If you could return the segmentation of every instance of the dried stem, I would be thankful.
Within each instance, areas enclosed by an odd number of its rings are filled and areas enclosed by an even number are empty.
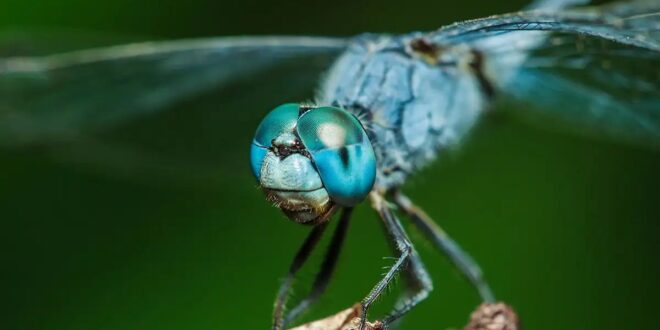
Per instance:
[[[501,302],[499,303],[485,303],[479,306],[472,314],[470,318],[470,322],[465,326],[464,330],[522,330],[519,319],[515,311],[509,306]]]
[[[500,302],[501,303],[485,303],[481,305],[471,314],[469,323],[464,328],[464,330],[522,330],[518,316],[510,306]],[[361,309],[360,304],[356,304],[350,308],[320,320],[314,321],[288,330],[357,330],[359,325]],[[378,321],[372,323],[368,322],[364,330],[378,330],[382,329],[382,324]]]
[[[357,330],[359,326],[361,310],[361,304],[356,304],[353,306],[338,313],[320,320],[314,321],[288,330]],[[377,321],[374,323],[367,322],[364,330],[377,330],[382,329],[382,324]]]

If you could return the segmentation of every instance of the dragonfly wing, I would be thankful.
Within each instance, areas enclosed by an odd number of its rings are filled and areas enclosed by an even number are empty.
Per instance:
[[[660,145],[660,57],[657,51],[628,46],[620,43],[589,38],[582,38],[571,35],[558,35],[548,42],[556,44],[549,47],[540,47],[533,51],[524,62],[513,71],[507,79],[500,82],[500,89],[512,100],[525,104],[525,108],[515,107],[516,113],[532,121],[544,121],[555,126],[564,127],[577,132],[592,135],[605,133],[609,136],[646,144]]]
[[[535,0],[525,8],[530,9],[556,10],[563,8],[567,8],[566,7],[586,4],[590,2],[589,0]]]
[[[319,59],[327,62],[346,47],[346,39],[313,37],[269,37],[227,37],[207,39],[139,43],[34,57],[16,57],[0,58],[0,145],[20,145],[63,140],[164,109],[176,102],[207,91],[219,89],[231,82],[244,79],[291,61],[303,59],[307,62]]]
[[[654,1],[638,1],[629,3],[619,3],[607,6],[591,7],[559,11],[550,11],[536,10],[503,15],[499,15],[456,23],[442,28],[429,34],[427,38],[442,45],[473,44],[486,41],[485,39],[497,38],[508,41],[512,38],[505,35],[512,32],[530,31],[563,32],[593,36],[630,45],[658,50],[658,44],[660,36],[658,30],[660,10],[660,4]]]
[[[492,17],[453,25],[435,32],[430,38],[439,44],[448,45],[468,44],[484,55],[486,76],[502,94],[526,106],[517,108],[517,113],[538,121],[560,124],[582,133],[602,134],[643,144],[660,145],[660,4],[652,2],[635,2],[626,4],[553,13],[527,12]]]

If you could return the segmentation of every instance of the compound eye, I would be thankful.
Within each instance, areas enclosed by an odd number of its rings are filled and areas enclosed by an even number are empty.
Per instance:
[[[321,107],[307,112],[300,117],[296,130],[303,144],[309,152],[313,160],[328,194],[335,203],[342,206],[353,206],[361,202],[365,198],[372,188],[375,180],[376,168],[376,161],[374,152],[369,140],[361,124],[354,116],[342,109],[331,107]]]
[[[268,147],[271,145],[271,141],[283,133],[289,133],[294,131],[298,119],[299,105],[292,103],[280,105],[267,114],[261,122],[256,131],[254,139],[255,144],[264,147]]]
[[[261,168],[264,158],[268,152],[267,148],[271,146],[271,141],[284,133],[293,133],[298,119],[299,108],[298,104],[289,103],[277,107],[267,114],[258,127],[250,149],[250,163],[253,174],[259,181]]]
[[[298,121],[297,131],[305,147],[311,152],[326,149],[338,148],[362,142],[364,129],[355,117],[344,110],[332,107],[321,107],[309,111],[302,115]]]
[[[259,181],[261,174],[261,168],[264,160],[268,151],[268,149],[264,147],[259,146],[252,142],[250,150],[250,163],[252,172],[255,178]]]

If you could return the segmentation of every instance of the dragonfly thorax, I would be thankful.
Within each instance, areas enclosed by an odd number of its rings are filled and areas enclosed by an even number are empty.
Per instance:
[[[357,115],[365,126],[373,144],[378,161],[377,188],[386,190],[403,184],[408,175],[434,160],[438,151],[461,141],[479,117],[487,100],[479,80],[473,69],[465,65],[445,65],[443,61],[449,61],[452,54],[439,48],[432,53],[428,51],[423,54],[425,60],[420,60],[419,34],[399,37],[388,37],[367,35],[356,40],[335,63],[328,73],[318,98],[321,102],[338,106]],[[427,56],[440,56],[432,61]]]

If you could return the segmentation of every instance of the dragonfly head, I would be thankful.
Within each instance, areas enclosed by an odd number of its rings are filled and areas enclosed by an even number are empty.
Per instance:
[[[250,157],[252,171],[270,201],[274,202],[291,219],[300,223],[314,224],[328,219],[337,206],[350,207],[360,203],[367,195],[374,184],[376,172],[376,161],[373,149],[364,129],[355,116],[342,109],[334,107],[308,107],[295,104],[284,104],[271,111],[261,122],[256,132],[251,146]]]

